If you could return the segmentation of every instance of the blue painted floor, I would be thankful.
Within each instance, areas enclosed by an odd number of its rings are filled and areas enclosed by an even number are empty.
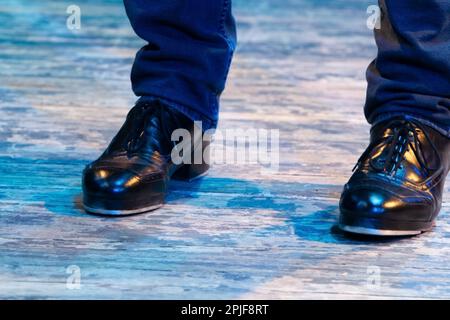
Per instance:
[[[280,172],[262,176],[257,166],[216,165],[205,179],[195,183],[173,183],[165,208],[150,214],[122,219],[107,219],[86,215],[80,208],[80,177],[84,164],[97,157],[120,126],[134,99],[128,77],[134,55],[143,42],[133,35],[120,0],[76,1],[81,10],[81,30],[74,32],[66,28],[67,2],[3,0],[0,6],[0,298],[176,299],[245,298],[284,299],[446,298],[450,298],[450,229],[447,200],[435,231],[415,238],[380,241],[346,237],[335,229],[339,194],[355,162],[368,142],[368,128],[362,113],[365,89],[364,70],[377,51],[366,23],[368,7],[373,1],[251,0],[234,1],[240,41],[222,106],[220,128],[263,128],[280,130]]]

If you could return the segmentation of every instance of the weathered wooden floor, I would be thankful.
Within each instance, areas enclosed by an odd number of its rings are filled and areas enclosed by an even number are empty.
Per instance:
[[[368,138],[368,128],[362,113],[365,87],[364,72],[375,51],[370,30],[366,26],[366,8],[375,1],[236,0],[235,12],[239,22],[241,40],[222,105],[221,127],[242,128],[254,127],[280,130],[282,155],[279,173],[264,177],[245,166],[216,166],[204,180],[193,184],[174,183],[166,207],[153,213],[124,219],[107,219],[86,215],[80,208],[80,177],[83,166],[98,155],[119,127],[134,99],[130,89],[129,73],[135,51],[143,44],[130,29],[120,0],[76,1],[82,11],[82,30],[75,33],[66,29],[66,3],[62,1],[2,0],[0,9],[0,298],[128,298],[166,299],[201,298],[316,298],[320,299],[385,298],[450,298],[450,232],[449,201],[445,205],[434,232],[411,239],[379,241],[346,237],[335,229],[339,194]],[[66,287],[67,269],[72,264],[81,269],[81,288],[72,290]]]

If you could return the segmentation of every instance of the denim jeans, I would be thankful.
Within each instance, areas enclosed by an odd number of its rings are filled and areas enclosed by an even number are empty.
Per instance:
[[[438,130],[445,135],[450,136],[450,0],[380,0],[379,2],[382,13],[381,28],[375,31],[375,36],[378,48],[378,55],[368,68],[367,75],[368,85],[365,109],[366,118],[373,124],[399,115],[414,118]]]
[[[227,76],[236,44],[236,34],[235,23],[231,9],[231,0],[124,0],[126,11],[132,26],[138,36],[148,42],[137,54],[132,70],[131,76],[133,92],[143,100],[159,99],[195,120],[203,121],[203,130],[213,128],[217,125],[220,95],[224,89]]]
[[[127,13],[135,32],[149,43],[137,53],[131,76],[133,88],[136,95],[146,100],[160,99],[195,120],[202,120],[204,130],[217,126],[220,95],[224,89],[227,75],[236,43],[236,30],[231,8],[231,0],[124,0]],[[437,129],[450,137],[450,0],[379,0],[382,12],[381,28],[374,31],[379,53],[367,70],[368,87],[365,114],[369,123],[374,124],[399,115],[414,118]]]

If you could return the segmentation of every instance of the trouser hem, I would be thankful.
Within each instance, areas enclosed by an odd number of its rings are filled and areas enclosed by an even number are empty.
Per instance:
[[[398,113],[385,113],[387,114],[382,114],[375,117],[373,121],[371,121],[372,126],[374,126],[382,122],[383,122],[396,118],[402,117],[406,119],[406,120],[411,119],[416,121],[422,124],[432,128],[437,131],[444,136],[448,138],[450,138],[450,132],[449,128],[439,124],[437,124],[427,119],[412,114]]]
[[[210,118],[199,112],[194,109],[182,104],[173,101],[164,97],[156,95],[147,95],[139,98],[137,102],[149,102],[160,101],[164,105],[168,107],[172,108],[181,113],[185,115],[193,121],[201,121],[203,130],[215,129],[217,127],[218,121]]]

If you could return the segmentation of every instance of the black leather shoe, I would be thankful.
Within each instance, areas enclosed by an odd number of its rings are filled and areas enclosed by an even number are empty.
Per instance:
[[[170,108],[164,106],[157,102],[152,103],[139,103],[130,111],[124,124],[107,149],[97,160],[87,166],[83,173],[83,202],[85,210],[90,213],[106,215],[129,215],[147,212],[162,207],[170,178],[188,180],[192,180],[205,174],[210,166],[203,160],[197,164],[175,164],[171,158],[171,153],[176,143],[171,141],[172,132],[177,129],[186,129],[191,133],[192,145],[201,148],[202,155],[206,144],[202,142],[202,134],[196,134],[194,139],[194,123],[184,115]],[[193,154],[196,149],[192,146],[189,152]]]
[[[348,232],[371,235],[394,236],[416,235],[431,229],[440,210],[445,179],[449,170],[449,162],[450,140],[431,128],[423,125],[413,120],[406,120],[401,118],[379,124],[371,130],[371,141],[369,146],[363,154],[355,167],[353,176],[345,186],[340,201],[340,209],[341,213],[339,223],[341,229]]]

